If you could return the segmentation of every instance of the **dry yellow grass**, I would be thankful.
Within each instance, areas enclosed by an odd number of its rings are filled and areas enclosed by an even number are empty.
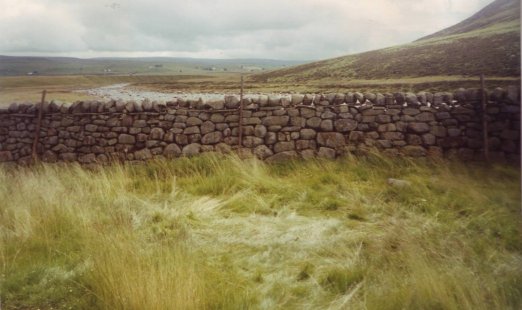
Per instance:
[[[92,170],[73,165],[47,165],[30,168],[0,168],[0,293],[5,309],[93,309],[495,309],[519,309],[522,304],[522,244],[520,212],[519,171],[516,167],[471,165],[393,160],[377,157],[341,159],[337,161],[292,162],[269,165],[253,159],[241,160],[233,156],[206,155],[201,157],[155,162],[136,166],[118,165]],[[387,177],[401,178],[412,182],[410,187],[398,188],[387,185]]]

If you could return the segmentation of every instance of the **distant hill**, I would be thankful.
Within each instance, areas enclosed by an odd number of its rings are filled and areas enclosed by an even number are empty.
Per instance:
[[[438,76],[475,76],[482,73],[488,76],[505,77],[513,77],[520,76],[520,0],[496,0],[469,18],[455,25],[408,44],[315,62],[254,75],[250,78],[258,82],[298,82],[317,81],[362,80]]]
[[[215,72],[251,72],[276,69],[303,63],[305,61],[293,61],[262,59],[207,59],[185,58],[156,57],[144,58],[96,58],[84,59],[68,57],[40,57],[18,56],[0,56],[0,76],[41,75],[89,75],[93,74],[116,75],[160,75],[197,74]]]

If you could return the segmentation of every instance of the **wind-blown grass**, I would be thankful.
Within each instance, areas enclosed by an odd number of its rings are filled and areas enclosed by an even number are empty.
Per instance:
[[[467,164],[419,162],[373,157],[332,161],[290,162],[270,165],[253,159],[241,160],[233,156],[206,155],[200,157],[154,162],[143,165],[117,165],[91,170],[73,165],[44,165],[31,168],[0,168],[0,295],[5,309],[95,308],[106,309],[379,309],[519,309],[522,305],[522,238],[518,168],[500,165],[488,167]],[[405,179],[412,185],[400,188],[386,184],[389,177]]]

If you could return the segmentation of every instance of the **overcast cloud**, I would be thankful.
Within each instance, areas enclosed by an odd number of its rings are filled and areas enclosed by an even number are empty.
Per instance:
[[[470,16],[493,0],[265,0],[134,0],[128,1],[82,0],[0,0],[0,55],[42,55],[87,57],[110,56],[169,56],[219,58],[263,58],[297,60],[311,60],[329,58],[409,42],[454,24]]]

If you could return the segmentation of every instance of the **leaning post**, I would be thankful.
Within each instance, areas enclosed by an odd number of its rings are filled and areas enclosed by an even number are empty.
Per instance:
[[[485,85],[484,74],[480,74],[481,90],[481,95],[482,117],[483,139],[484,156],[487,163],[490,161],[489,150],[488,132],[487,107],[487,99]]]
[[[239,149],[243,148],[242,147],[243,129],[243,90],[244,78],[242,73],[241,75],[240,90],[239,109],[239,120],[238,139]]]
[[[33,163],[36,163],[38,159],[37,151],[37,147],[39,139],[43,112],[43,108],[45,100],[46,94],[46,90],[43,90],[41,100],[39,104],[38,111],[37,124],[36,122],[35,134],[32,147],[32,159]]]

